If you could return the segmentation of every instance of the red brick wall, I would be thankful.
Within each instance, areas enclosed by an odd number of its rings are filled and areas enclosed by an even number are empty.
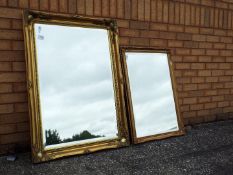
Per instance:
[[[25,67],[24,48],[22,28],[22,10],[27,8],[31,9],[54,12],[75,14],[100,17],[108,17],[117,19],[119,27],[120,39],[120,44],[126,46],[128,45],[171,49],[172,59],[175,64],[175,74],[178,87],[179,104],[185,124],[190,124],[230,118],[233,111],[233,34],[233,0],[29,0],[0,0],[0,154],[9,152],[9,150],[18,151],[28,149],[30,140],[29,131],[26,84],[25,79]]]

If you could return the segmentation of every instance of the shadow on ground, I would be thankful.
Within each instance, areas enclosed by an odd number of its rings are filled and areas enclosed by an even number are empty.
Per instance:
[[[209,175],[207,174],[223,175],[233,175],[233,120],[213,123],[197,125],[187,132],[185,136],[171,138],[164,140],[151,142],[119,149],[109,150],[81,156],[75,156],[36,165],[32,165],[29,153],[18,155],[18,159],[14,162],[10,162],[6,160],[6,157],[0,157],[0,175],[17,175],[26,174],[39,175],[45,174],[52,175],[59,174],[64,174],[68,175],[72,174],[82,175],[89,174],[93,175],[112,174],[118,174],[122,175],[127,174],[136,174],[140,175],[145,174],[164,174],[169,175],[198,174]]]

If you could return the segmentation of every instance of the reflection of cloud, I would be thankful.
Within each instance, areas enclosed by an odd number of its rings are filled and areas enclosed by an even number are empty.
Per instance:
[[[177,122],[175,108],[171,83],[167,58],[166,54],[156,53],[127,53],[127,64],[129,75],[133,104],[137,136],[143,136],[152,135],[156,134],[170,131],[170,129],[177,130]]]
[[[40,83],[40,90],[42,110],[43,129],[57,129],[61,137],[61,138],[70,137],[74,134],[79,133],[84,130],[87,130],[96,135],[116,136],[117,132],[116,125],[116,117],[111,69],[110,60],[107,31],[100,29],[92,29],[75,27],[67,27],[50,25],[36,24],[35,27],[36,33],[38,33],[38,26],[41,26],[41,30],[40,34],[44,36],[44,40],[37,40],[38,64]]]

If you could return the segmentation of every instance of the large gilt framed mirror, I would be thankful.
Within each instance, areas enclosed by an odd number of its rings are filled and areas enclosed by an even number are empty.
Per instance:
[[[130,123],[131,138],[133,143],[140,143],[153,140],[167,138],[167,137],[176,136],[184,134],[182,121],[180,115],[179,108],[177,102],[176,88],[174,80],[172,60],[171,62],[168,51],[156,50],[152,48],[121,48],[121,59],[124,70],[125,85],[127,90],[126,95],[127,106]]]
[[[30,113],[31,133],[32,155],[34,163],[46,161],[66,156],[80,154],[88,153],[100,150],[125,146],[129,145],[129,140],[123,90],[121,64],[119,58],[117,28],[115,21],[103,19],[98,19],[47,14],[33,11],[26,11],[24,14],[24,34],[26,46],[26,55],[29,102]]]

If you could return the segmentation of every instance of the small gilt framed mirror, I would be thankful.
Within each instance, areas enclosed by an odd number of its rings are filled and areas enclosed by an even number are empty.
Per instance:
[[[25,37],[28,90],[31,131],[32,157],[34,163],[46,161],[66,156],[80,154],[88,153],[100,150],[125,146],[129,145],[129,136],[126,117],[126,110],[124,102],[124,96],[122,78],[122,71],[120,61],[118,43],[118,38],[116,22],[112,20],[87,18],[76,16],[65,16],[49,14],[33,11],[24,11],[24,37]]]
[[[167,138],[167,137],[176,136],[184,134],[183,126],[177,102],[176,87],[174,80],[173,69],[173,65],[170,59],[168,51],[156,50],[152,48],[129,48],[121,48],[121,59],[124,75],[126,90],[125,94],[126,98],[130,127],[130,132],[133,143],[140,143],[153,140]]]

